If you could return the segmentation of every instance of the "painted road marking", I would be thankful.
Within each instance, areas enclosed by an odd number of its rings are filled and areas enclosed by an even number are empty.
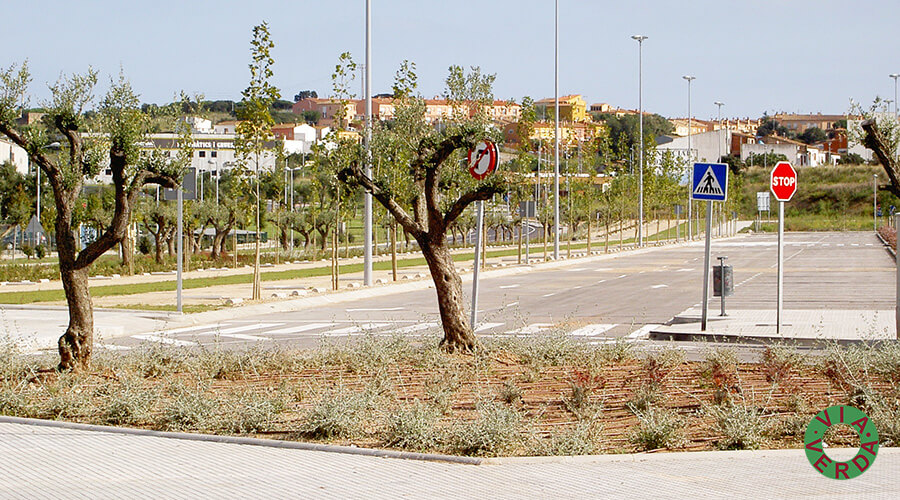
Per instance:
[[[390,326],[390,323],[372,322],[374,323],[366,323],[358,325],[322,332],[321,335],[326,336],[336,336],[358,334],[386,326]]]
[[[575,330],[569,333],[569,335],[576,336],[593,336],[600,335],[619,325],[616,324],[591,324]]]
[[[574,268],[576,269],[571,269],[565,270],[568,272],[582,272],[588,270],[587,268]]]
[[[218,328],[221,328],[222,324],[216,325],[212,330],[200,333],[197,335],[209,335],[232,336],[237,333],[246,331],[270,328],[284,325],[284,323],[259,323],[249,325],[229,328],[218,330]],[[166,334],[171,332],[162,332]]]
[[[595,283],[600,284],[605,282],[608,280],[603,279],[601,280],[599,280]]]
[[[623,274],[619,276],[618,275],[617,279],[620,278],[624,278],[628,276],[627,274]]]
[[[682,268],[676,271],[674,272],[691,272],[695,270],[695,268]]]
[[[494,328],[500,326],[504,325],[506,323],[495,323],[487,322],[489,323],[484,323],[475,329],[474,332],[476,333]]]
[[[391,307],[389,308],[360,308],[346,309],[346,312],[371,312],[392,311],[396,311],[403,310],[405,307]]]
[[[507,289],[516,288],[520,286],[520,284],[514,284],[510,285],[504,285],[498,287],[501,289]]]
[[[503,306],[503,308],[506,308],[516,306],[520,304],[518,303],[520,302],[516,301]]]
[[[242,340],[257,341],[271,341],[271,338],[252,335],[244,334],[219,334],[218,336],[222,337],[233,338]]]
[[[660,285],[655,285],[650,288],[654,289],[665,288],[669,286],[665,284],[658,284]]]
[[[265,332],[269,335],[276,335],[300,333],[306,331],[324,328],[329,328],[334,326],[337,324],[332,322],[333,323],[313,323],[305,325],[298,326],[294,326],[277,330]]]
[[[657,328],[662,325],[656,324],[647,324],[639,329],[627,335],[627,338],[631,339],[644,338],[648,337],[650,331]]]
[[[392,333],[397,334],[403,334],[414,333],[420,331],[430,329],[439,326],[438,323],[432,323],[422,323],[408,326],[397,329],[392,331]]]
[[[533,323],[518,329],[508,331],[503,333],[506,335],[522,335],[533,334],[538,333],[547,329],[552,326],[552,323]]]
[[[199,344],[191,341],[176,340],[159,334],[141,334],[137,335],[133,335],[132,338],[148,341],[179,346],[195,346]]]
[[[550,297],[556,295],[555,291],[554,293],[550,293],[542,295],[542,297]]]

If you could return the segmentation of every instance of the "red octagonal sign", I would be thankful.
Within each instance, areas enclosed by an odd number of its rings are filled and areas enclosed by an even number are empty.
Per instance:
[[[770,186],[771,190],[774,195],[776,200],[781,201],[789,201],[795,193],[797,189],[797,173],[789,162],[779,162],[773,169],[771,173],[771,182]]]

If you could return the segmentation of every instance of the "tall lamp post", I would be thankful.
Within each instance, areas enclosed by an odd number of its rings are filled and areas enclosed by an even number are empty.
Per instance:
[[[720,101],[715,101],[714,103],[717,107],[717,120],[720,130],[722,129],[721,124],[721,109],[724,103]],[[717,139],[718,151],[718,159],[717,161],[721,162],[722,157],[721,153],[721,149],[722,141]]]
[[[895,117],[898,113],[898,78],[900,78],[900,74],[894,73],[888,76],[894,80],[895,92],[894,106],[895,108],[894,113],[895,111]]]
[[[688,167],[690,172],[691,166],[693,162],[692,139],[692,122],[691,99],[691,83],[696,77],[689,75],[682,76],[688,82]],[[688,191],[688,198],[687,203],[688,211],[687,215],[688,223],[687,229],[688,229],[689,240],[693,240],[692,221],[692,205],[691,192],[692,184],[690,174],[689,174],[687,183]]]
[[[366,0],[365,63],[365,153],[365,173],[367,177],[372,178],[371,146],[372,132],[372,109],[371,86],[371,0]],[[364,195],[364,268],[363,285],[372,286],[372,245],[373,217],[372,194],[367,191]]]
[[[643,247],[643,223],[644,219],[643,214],[643,167],[644,149],[643,126],[642,86],[642,43],[649,37],[642,35],[633,35],[632,39],[638,41],[639,45],[639,137],[638,139],[640,144],[639,153],[639,195],[638,206],[639,210],[638,231],[638,247]]]
[[[555,62],[554,81],[555,122],[554,133],[554,154],[555,158],[554,163],[554,250],[553,254],[554,260],[559,260],[559,224],[560,220],[559,203],[560,190],[559,187],[559,177],[560,173],[559,168],[559,53],[558,49],[559,43],[559,0],[555,1],[555,45],[554,58]]]

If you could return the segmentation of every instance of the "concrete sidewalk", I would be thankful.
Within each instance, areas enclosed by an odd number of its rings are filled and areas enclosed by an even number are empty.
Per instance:
[[[81,498],[101,499],[172,498],[540,498],[900,498],[900,482],[896,477],[900,459],[899,448],[881,448],[876,460],[864,474],[852,480],[841,481],[825,478],[813,469],[802,450],[781,450],[639,454],[574,457],[491,459],[476,465],[398,459],[350,454],[168,438],[73,429],[64,424],[40,422],[51,426],[14,423],[7,417],[0,417],[0,497],[30,499]]]
[[[841,310],[827,309],[805,310],[783,310],[780,333],[776,328],[776,310],[749,310],[735,309],[727,310],[727,317],[719,316],[718,299],[709,305],[706,331],[700,331],[701,308],[692,308],[673,318],[669,325],[660,326],[650,332],[650,339],[657,340],[703,341],[750,343],[765,343],[788,341],[794,344],[812,346],[828,342],[849,343],[896,339],[895,310]]]

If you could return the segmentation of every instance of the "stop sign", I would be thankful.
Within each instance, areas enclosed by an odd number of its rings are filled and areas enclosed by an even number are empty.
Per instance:
[[[771,173],[771,181],[770,188],[777,201],[789,201],[795,193],[797,189],[797,173],[789,162],[779,162],[773,169]]]

